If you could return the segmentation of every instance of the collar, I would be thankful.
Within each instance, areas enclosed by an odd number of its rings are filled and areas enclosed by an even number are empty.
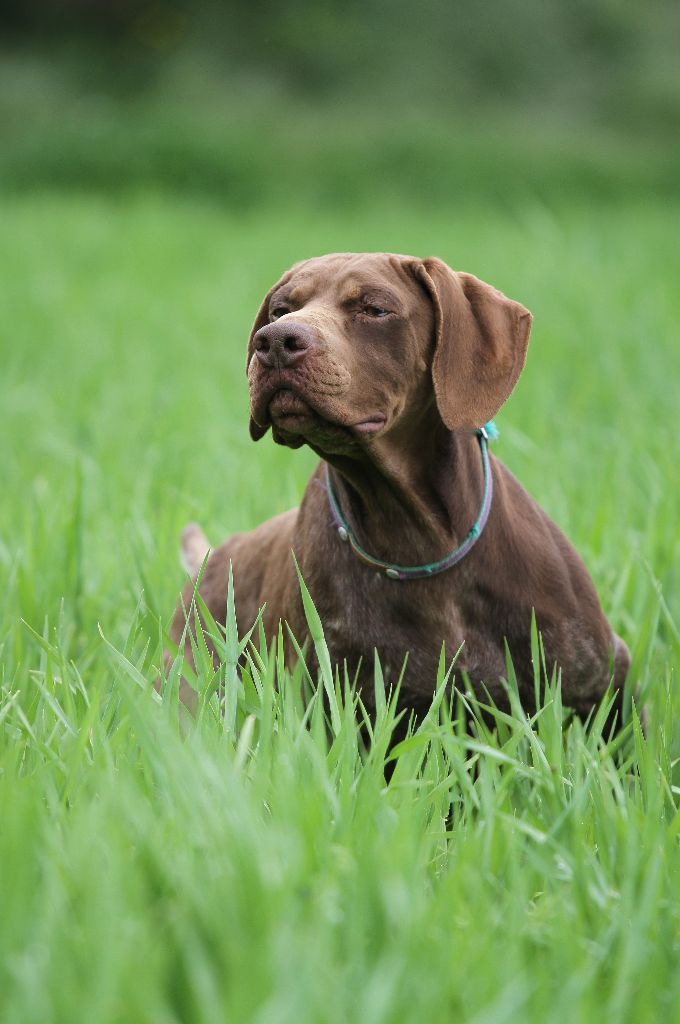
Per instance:
[[[488,443],[499,435],[495,423],[491,421],[476,431],[482,458],[484,486],[481,507],[477,518],[463,541],[456,549],[439,561],[417,566],[404,566],[382,561],[372,556],[359,545],[341,511],[331,483],[329,467],[326,463],[326,490],[333,524],[341,541],[349,544],[354,554],[364,563],[392,580],[403,581],[426,578],[447,570],[463,559],[478,540],[487,522],[491,505],[493,490],[493,481],[488,452]]]

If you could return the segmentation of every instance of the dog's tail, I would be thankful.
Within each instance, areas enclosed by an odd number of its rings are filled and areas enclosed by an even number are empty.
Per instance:
[[[183,529],[181,537],[181,561],[184,569],[192,578],[197,575],[210,549],[210,545],[203,531],[197,523],[191,522]]]

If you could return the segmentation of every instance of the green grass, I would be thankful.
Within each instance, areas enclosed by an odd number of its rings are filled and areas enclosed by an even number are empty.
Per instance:
[[[674,774],[680,645],[677,400],[680,255],[674,228],[680,209],[669,203],[452,205],[445,215],[386,203],[341,214],[273,207],[237,216],[209,203],[140,193],[123,198],[16,196],[0,206],[0,401],[3,414],[0,515],[0,1018],[14,1022],[419,1022],[648,1022],[680,1020],[680,816]],[[569,535],[587,561],[610,619],[632,648],[634,677],[648,697],[652,722],[647,742],[634,727],[615,751],[594,726],[563,729],[558,690],[549,686],[544,709],[530,727],[518,709],[493,730],[464,728],[460,705],[437,704],[418,735],[396,751],[396,770],[386,785],[383,765],[394,713],[386,702],[371,736],[359,733],[341,675],[332,729],[325,728],[321,699],[301,703],[302,668],[290,671],[256,642],[239,695],[231,685],[225,718],[211,698],[200,720],[181,736],[172,684],[160,704],[149,687],[179,587],[178,534],[187,519],[198,518],[215,541],[297,501],[315,458],[248,440],[244,350],[248,329],[264,289],[295,258],[336,249],[383,249],[437,255],[492,282],[534,310],[535,326],[526,373],[499,420],[498,453]],[[225,675],[233,681],[234,634],[227,630]]]

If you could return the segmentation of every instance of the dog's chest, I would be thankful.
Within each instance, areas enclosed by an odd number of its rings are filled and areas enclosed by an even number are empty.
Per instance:
[[[322,621],[332,661],[341,665],[346,663],[351,678],[361,665],[360,676],[363,683],[371,679],[373,670],[374,652],[378,652],[387,683],[396,683],[408,655],[404,689],[415,694],[431,695],[436,682],[438,664],[443,641],[448,660],[463,646],[457,665],[477,678],[488,677],[502,667],[501,654],[485,635],[469,628],[466,620],[465,609],[449,579],[401,582],[392,580],[357,563],[336,567],[332,558],[316,568],[323,573],[323,585],[314,587],[312,592]]]
[[[374,655],[377,650],[386,681],[395,683],[408,657],[401,695],[419,704],[432,697],[443,643],[448,663],[459,650],[456,673],[465,670],[473,683],[496,681],[505,673],[503,638],[506,630],[499,624],[491,587],[480,588],[477,568],[468,558],[448,571],[424,579],[403,581],[392,579],[362,563],[333,528],[324,528],[329,518],[325,497],[318,488],[310,487],[300,512],[296,549],[299,564],[322,622],[332,662],[342,667],[345,662],[351,679],[360,667],[360,683],[372,691]],[[295,595],[286,615],[299,639],[308,632],[296,582]]]

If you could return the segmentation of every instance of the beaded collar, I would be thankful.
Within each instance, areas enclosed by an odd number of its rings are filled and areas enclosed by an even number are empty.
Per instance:
[[[491,505],[493,490],[493,479],[489,462],[488,447],[489,440],[494,439],[499,435],[494,423],[491,421],[476,431],[482,458],[484,485],[481,507],[477,518],[462,543],[453,551],[440,560],[432,563],[415,566],[405,566],[389,563],[373,557],[359,545],[341,511],[331,483],[328,463],[326,467],[326,488],[333,524],[341,541],[349,544],[354,554],[367,565],[392,580],[403,581],[426,578],[447,570],[463,559],[478,540],[487,522]]]

